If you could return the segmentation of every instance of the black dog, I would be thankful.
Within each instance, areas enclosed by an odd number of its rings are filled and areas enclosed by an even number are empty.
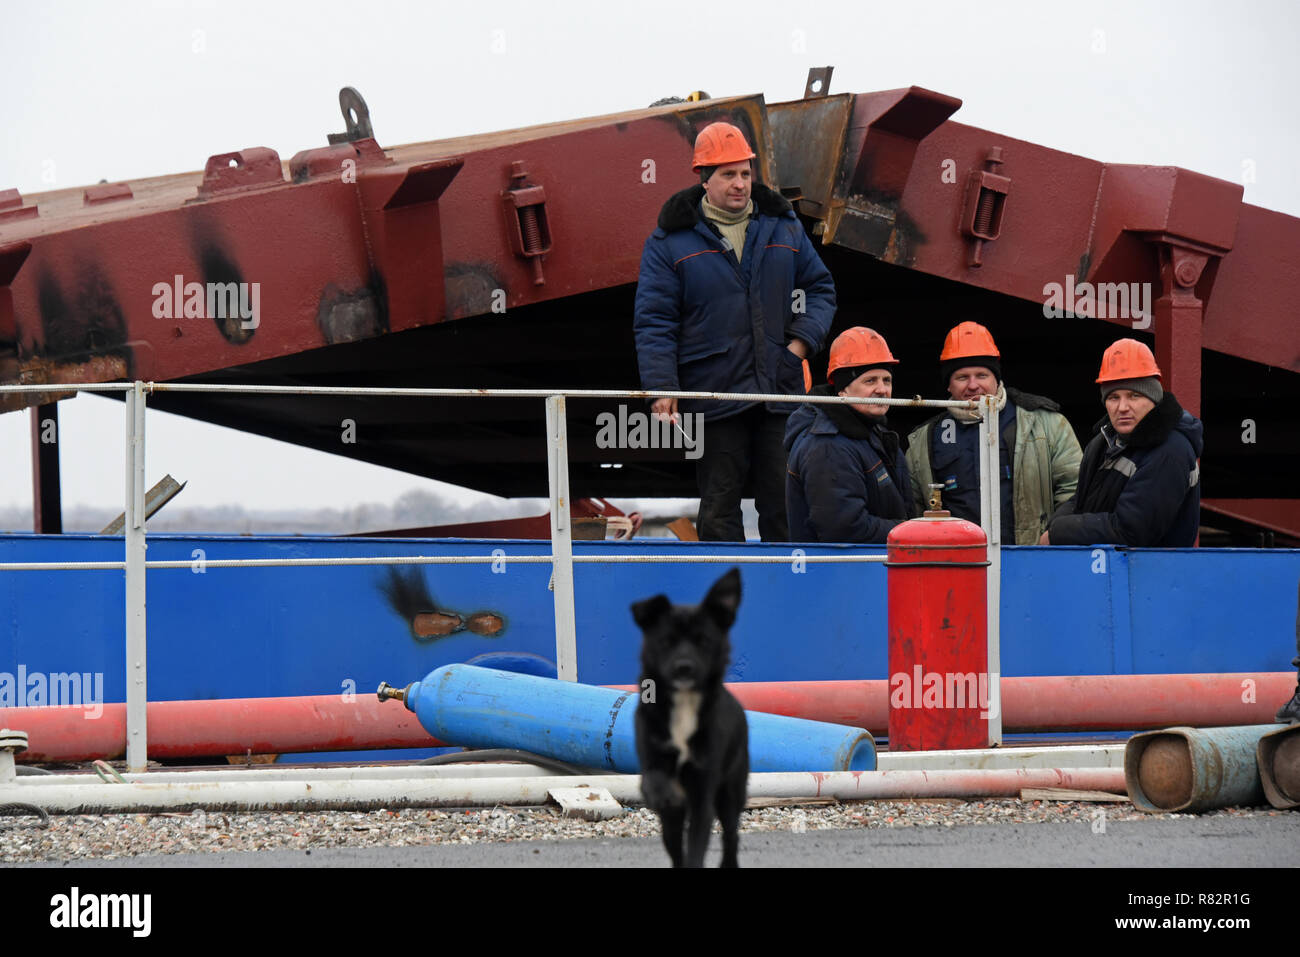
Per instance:
[[[641,699],[634,719],[645,803],[660,816],[665,844],[674,867],[702,867],[715,813],[723,829],[723,867],[737,867],[739,817],[745,802],[749,762],[746,717],[740,704],[722,685],[730,654],[728,632],[735,619],[740,599],[740,574],[733,568],[715,583],[700,606],[675,606],[662,594],[631,605],[633,616],[643,631]],[[683,828],[690,818],[685,859],[682,850]]]

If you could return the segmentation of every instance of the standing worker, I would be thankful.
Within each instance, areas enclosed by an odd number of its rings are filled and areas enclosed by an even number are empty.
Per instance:
[[[884,544],[891,529],[914,515],[907,467],[898,435],[886,426],[887,405],[819,403],[802,405],[789,419],[785,442],[789,454],[786,492],[791,541]],[[853,327],[838,336],[831,346],[828,371],[829,386],[817,386],[810,394],[892,398],[892,369],[898,364],[883,337],[866,327]]]
[[[1004,386],[999,351],[989,331],[977,322],[962,322],[947,333],[940,357],[941,381],[953,400],[969,400],[995,394],[998,408],[1001,539],[1004,544],[1037,545],[1054,509],[1074,494],[1082,451],[1072,428],[1053,400]],[[931,483],[943,484],[942,504],[954,516],[980,525],[979,411],[953,407],[926,422],[910,434],[907,461],[911,474],[913,499],[918,511],[925,508]]]
[[[695,142],[693,165],[702,183],[672,195],[659,213],[658,226],[645,243],[635,302],[634,330],[642,387],[648,390],[805,394],[806,358],[822,347],[835,311],[834,283],[789,203],[779,193],[753,180],[751,161],[755,155],[738,127],[717,121],[701,130]],[[704,413],[704,441],[696,471],[701,501],[696,525],[701,540],[745,541],[740,505],[743,491],[752,485],[762,541],[786,541],[784,432],[791,405],[733,400],[686,400],[681,409]],[[677,399],[654,400],[651,412],[676,417]]]
[[[1097,432],[1084,453],[1076,494],[1053,515],[1041,544],[1112,544],[1136,547],[1190,547],[1198,535],[1200,499],[1199,458],[1203,450],[1202,422],[1182,409],[1172,393],[1162,390],[1160,371],[1149,348],[1135,339],[1120,339],[1105,350],[1098,379],[1106,414],[1093,429]]]

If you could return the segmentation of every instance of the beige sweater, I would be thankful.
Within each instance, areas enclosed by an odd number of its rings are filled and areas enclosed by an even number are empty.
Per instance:
[[[742,259],[746,233],[754,206],[752,198],[743,210],[734,213],[715,206],[706,197],[701,200],[703,214],[718,226],[723,235],[731,244],[735,251],[738,263]]]

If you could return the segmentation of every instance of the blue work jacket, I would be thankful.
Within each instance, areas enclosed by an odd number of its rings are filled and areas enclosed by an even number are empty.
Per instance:
[[[705,190],[700,185],[673,195],[661,210],[658,226],[645,243],[635,301],[634,330],[642,388],[656,390],[717,391],[804,395],[803,362],[786,347],[795,337],[807,343],[810,356],[822,349],[835,311],[835,284],[789,203],[778,193],[756,182],[752,194],[754,208],[740,262],[722,235],[704,219],[699,207]],[[703,411],[706,421],[740,413],[753,402],[700,400],[681,404],[683,411]],[[769,403],[771,411],[789,411],[795,406]]]

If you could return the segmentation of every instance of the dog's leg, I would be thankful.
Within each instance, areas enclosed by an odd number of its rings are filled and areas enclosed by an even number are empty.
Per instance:
[[[717,812],[722,829],[722,853],[721,867],[738,867],[738,836],[740,815],[744,802],[744,794],[736,794],[733,788],[724,786],[718,793]]]
[[[688,786],[689,804],[689,819],[686,856],[686,867],[703,868],[714,816],[714,810],[711,795],[713,782],[708,775],[700,775],[692,786]]]
[[[674,868],[683,867],[682,851],[684,823],[687,809],[681,805],[662,808],[659,812],[665,846]]]

